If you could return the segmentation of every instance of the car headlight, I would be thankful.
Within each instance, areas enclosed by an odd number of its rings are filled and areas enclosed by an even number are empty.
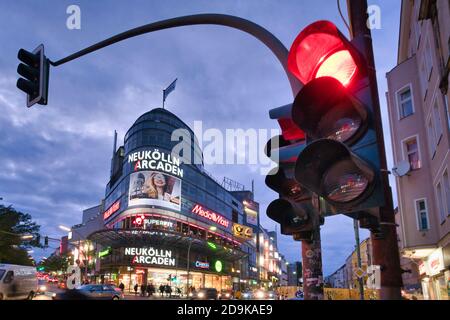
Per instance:
[[[193,296],[193,293],[189,293],[188,296],[191,297]]]
[[[249,294],[248,293],[244,293],[243,296],[244,298],[248,298],[249,296]]]
[[[256,295],[258,299],[259,298],[261,298],[259,299],[264,298],[264,292],[260,291],[259,292],[258,291]]]
[[[269,297],[273,297],[273,294],[271,293],[270,292]]]
[[[39,291],[43,292],[47,290],[47,287],[44,285],[43,285],[39,287]]]
[[[230,297],[230,294],[228,293],[227,292],[225,296],[228,298]]]
[[[205,294],[202,292],[201,291],[198,295],[199,298],[204,298]]]

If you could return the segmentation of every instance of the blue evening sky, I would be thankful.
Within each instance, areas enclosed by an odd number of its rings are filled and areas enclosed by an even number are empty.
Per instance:
[[[15,87],[18,48],[30,50],[44,42],[48,58],[56,60],[112,35],[143,24],[177,16],[199,13],[221,13],[234,15],[254,21],[269,30],[289,48],[299,31],[313,21],[324,19],[334,22],[347,35],[334,0],[303,1],[299,0],[189,0],[119,1],[5,0],[0,3],[0,168],[0,202],[31,214],[42,227],[42,234],[57,238],[65,234],[57,226],[81,223],[81,210],[97,204],[104,195],[104,188],[108,181],[114,129],[119,132],[119,142],[138,116],[153,108],[161,106],[162,91],[174,78],[178,77],[177,87],[167,100],[166,107],[192,127],[194,121],[203,120],[203,128],[278,129],[277,123],[269,119],[268,110],[293,101],[289,85],[283,70],[271,52],[254,38],[239,31],[219,26],[197,26],[172,29],[131,39],[51,70],[48,106],[36,106],[27,110],[24,95]],[[375,52],[389,166],[392,167],[391,145],[385,99],[386,85],[385,75],[396,63],[400,7],[400,0],[368,1],[381,7],[382,29],[373,31]],[[325,276],[341,266],[354,247],[353,223],[345,215],[327,218],[322,231],[323,262]],[[256,198],[261,204],[261,222],[267,229],[275,229],[275,224],[265,216],[266,206],[278,196],[266,187],[257,167],[244,165],[213,165],[205,168],[220,180],[225,176],[251,187],[251,179],[255,180]],[[293,242],[290,237],[279,236],[279,249],[291,261],[300,260],[300,243]],[[67,7],[73,3],[81,7],[81,30],[66,29]],[[37,260],[51,253],[51,249],[37,250],[34,255]],[[361,240],[368,236],[368,231],[361,231]],[[341,2],[346,15],[345,1]]]

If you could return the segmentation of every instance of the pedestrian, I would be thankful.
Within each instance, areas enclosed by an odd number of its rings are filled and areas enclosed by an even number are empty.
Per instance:
[[[144,282],[141,286],[141,296],[145,296],[146,294],[146,285]]]
[[[166,296],[171,297],[172,290],[170,285],[166,285],[165,288]]]
[[[151,284],[147,284],[146,288],[147,296],[149,296],[150,298],[151,294]]]
[[[155,288],[153,284],[154,283],[150,283],[149,287],[150,289],[150,296],[152,296],[155,292]]]
[[[162,283],[159,288],[159,289],[161,296],[163,296],[165,289],[164,285]]]
[[[124,290],[124,286],[125,287],[123,283],[124,282],[120,282],[119,287],[123,294]]]
[[[136,283],[135,283],[134,287],[135,297],[137,294],[138,288],[138,284]]]

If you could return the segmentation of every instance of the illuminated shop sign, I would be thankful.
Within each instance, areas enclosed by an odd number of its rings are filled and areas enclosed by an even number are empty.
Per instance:
[[[172,250],[158,249],[151,247],[147,248],[125,248],[125,256],[133,256],[132,260],[132,264],[145,264],[158,265],[171,266],[175,266],[176,263],[175,258],[172,257]]]
[[[147,150],[135,152],[128,156],[128,162],[133,164],[134,171],[147,170],[154,170],[174,175],[183,178],[183,169],[180,169],[180,160],[176,157],[172,155],[161,152],[157,149],[153,150]]]
[[[120,208],[120,199],[115,202],[104,212],[103,216],[104,220],[105,220],[110,217],[113,213],[117,212]]]
[[[217,272],[221,272],[223,268],[223,263],[219,260],[218,259],[215,263],[214,268],[215,266],[215,271]]]
[[[145,229],[149,228],[150,229],[154,226],[162,227],[166,229],[173,229],[175,228],[175,224],[173,221],[169,221],[163,220],[156,218],[146,217],[143,215],[138,215],[132,221],[133,225],[137,227],[142,227]]]
[[[202,206],[198,204],[197,204],[192,208],[191,212],[203,217],[220,225],[226,228],[228,228],[230,224],[230,223],[231,222],[222,216],[210,210],[205,208]]]
[[[195,267],[203,269],[209,269],[210,266],[208,262],[196,261],[195,263]]]
[[[112,252],[112,248],[110,247],[105,248],[104,250],[100,251],[98,255],[100,258],[103,257],[110,255]]]
[[[253,235],[253,231],[251,227],[248,227],[240,224],[234,223],[233,224],[233,234],[237,237],[245,239],[252,239]]]

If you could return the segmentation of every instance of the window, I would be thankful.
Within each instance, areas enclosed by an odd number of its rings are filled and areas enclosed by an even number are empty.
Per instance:
[[[439,182],[436,188],[436,194],[438,203],[438,207],[440,216],[440,222],[442,223],[445,219],[446,216],[444,206],[443,200],[443,196],[441,184]]]
[[[405,89],[404,89],[398,93],[398,97],[400,110],[400,119],[407,117],[413,114],[414,112],[413,104],[412,99],[411,89],[409,86]]]
[[[423,99],[425,100],[427,94],[428,86],[427,68],[425,64],[425,59],[422,59],[422,61],[420,71],[420,80],[422,89]]]
[[[418,146],[417,140],[415,137],[404,142],[404,148],[406,155],[411,167],[411,170],[416,170],[421,168],[421,163]]]
[[[436,143],[438,144],[443,133],[442,128],[441,115],[440,117],[439,106],[437,100],[436,98],[436,100],[433,107],[433,114],[435,126],[435,135]]]
[[[429,229],[428,216],[425,200],[416,200],[416,211],[418,219],[418,224],[419,230],[427,230]]]
[[[449,215],[450,213],[450,182],[448,174],[448,171],[446,170],[443,175],[443,183],[445,195],[446,202],[447,206],[446,211],[447,209],[447,215]]]
[[[427,38],[425,50],[424,54],[425,56],[426,71],[427,71],[426,75],[427,77],[427,81],[429,81],[430,80],[433,68],[432,52],[431,49],[429,38]]]
[[[428,121],[428,123],[427,127],[429,143],[430,153],[433,159],[436,149],[436,145],[435,132],[433,124],[431,117],[430,118]]]

